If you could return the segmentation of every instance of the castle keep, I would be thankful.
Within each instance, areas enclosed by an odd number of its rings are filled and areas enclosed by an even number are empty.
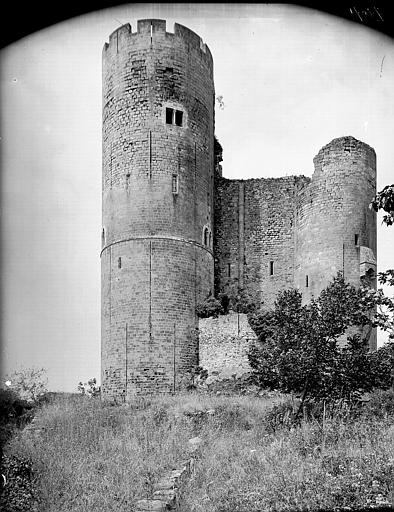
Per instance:
[[[178,388],[183,377],[199,360],[198,320],[195,307],[210,294],[226,294],[232,301],[241,295],[270,306],[279,290],[296,286],[307,300],[318,293],[339,269],[352,284],[360,284],[360,277],[373,282],[376,271],[376,216],[367,208],[376,190],[376,157],[373,148],[351,137],[336,138],[316,155],[314,177],[294,176],[276,179],[227,180],[222,176],[220,147],[214,140],[214,102],[213,60],[209,49],[195,33],[176,23],[173,33],[167,32],[164,20],[140,20],[134,33],[128,23],[112,33],[103,50],[103,167],[102,190],[103,212],[102,245],[102,388],[105,399],[127,400],[139,393],[168,392]]]

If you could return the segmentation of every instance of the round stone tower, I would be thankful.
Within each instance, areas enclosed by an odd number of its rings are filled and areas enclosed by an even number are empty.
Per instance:
[[[184,377],[198,361],[198,346],[196,304],[213,291],[212,216],[213,212],[214,136],[214,100],[213,63],[210,51],[197,34],[175,23],[174,33],[166,32],[166,21],[150,19],[138,21],[136,33],[128,23],[112,33],[103,50],[103,167],[102,198],[103,218],[101,259],[102,265],[102,390],[105,399],[126,401],[137,394],[178,390]]]
[[[304,299],[308,300],[313,296],[317,297],[321,291],[338,271],[342,272],[346,280],[357,287],[363,281],[376,288],[376,247],[377,243],[376,214],[369,209],[369,205],[376,192],[376,153],[370,146],[352,137],[348,136],[335,139],[321,149],[314,159],[315,170],[310,184],[300,192],[296,218],[295,241],[296,248],[295,265],[295,284],[302,291]],[[374,335],[370,342],[372,347],[376,342]]]

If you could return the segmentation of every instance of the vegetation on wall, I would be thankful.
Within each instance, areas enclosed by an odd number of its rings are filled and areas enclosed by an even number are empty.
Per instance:
[[[196,312],[199,318],[205,318],[212,317],[216,318],[219,314],[223,314],[224,312],[221,302],[213,296],[210,295],[205,299],[196,305]]]

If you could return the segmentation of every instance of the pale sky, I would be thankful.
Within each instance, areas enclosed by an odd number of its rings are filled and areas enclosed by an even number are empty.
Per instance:
[[[216,133],[223,147],[223,173],[227,178],[278,177],[293,174],[313,175],[313,158],[321,147],[340,136],[351,135],[372,146],[377,154],[378,190],[394,182],[394,40],[379,32],[316,10],[287,5],[269,4],[128,4],[74,18],[27,36],[0,51],[1,88],[2,284],[2,375],[20,367],[46,367],[52,390],[75,391],[79,381],[100,376],[100,304],[101,160],[101,50],[110,33],[124,23],[130,23],[135,32],[137,19],[158,18],[167,19],[167,30],[172,32],[174,21],[185,25],[201,36],[213,55],[216,94],[223,96],[225,108],[216,110]],[[394,228],[386,228],[378,219],[378,271],[394,267]]]

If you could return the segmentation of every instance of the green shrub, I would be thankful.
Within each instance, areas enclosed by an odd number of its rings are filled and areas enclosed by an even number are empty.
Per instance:
[[[221,302],[214,297],[210,296],[203,301],[196,305],[196,311],[197,314],[200,318],[217,317],[224,312]]]
[[[390,325],[390,314],[374,313],[377,306],[385,306],[390,311],[394,310],[394,301],[384,296],[381,292],[366,288],[357,288],[346,282],[340,273],[331,282],[322,292],[319,297],[304,305],[299,289],[284,290],[278,294],[273,311],[259,311],[248,315],[250,324],[258,336],[258,340],[250,347],[249,360],[257,384],[270,389],[278,389],[283,392],[302,394],[302,401],[308,401],[340,399],[357,400],[362,393],[369,392],[378,387],[387,389],[392,381],[394,362],[394,346],[390,344],[372,354],[367,347],[371,327]],[[348,335],[350,327],[365,331],[364,337],[359,334]],[[348,333],[346,347],[341,346],[341,339]]]
[[[10,375],[7,378],[9,382],[10,389],[16,392],[21,399],[31,402],[36,402],[38,398],[47,392],[47,388],[46,387],[47,383],[46,370],[43,368],[36,368],[21,368],[15,371]]]
[[[3,447],[5,443],[9,440],[16,428],[22,426],[29,421],[33,414],[32,405],[18,396],[15,391],[8,389],[0,389],[0,447]]]
[[[394,419],[394,389],[390,389],[388,390],[377,390],[371,394],[368,402],[364,405],[362,413],[365,417],[375,418],[384,419],[382,418],[393,417]]]
[[[294,426],[299,425],[301,419],[296,419],[296,414],[299,404],[293,400],[289,399],[281,403],[274,405],[266,414],[263,419],[264,426],[267,432],[271,433],[283,428],[290,428]]]
[[[0,509],[9,512],[32,512],[38,511],[38,498],[34,483],[32,464],[31,460],[26,457],[4,455],[1,464],[1,473],[4,477],[3,482],[5,483],[0,498]]]
[[[77,388],[79,393],[83,395],[85,395],[91,398],[98,397],[100,397],[101,389],[97,384],[96,378],[92,378],[87,381],[88,382],[83,383],[80,381]]]

